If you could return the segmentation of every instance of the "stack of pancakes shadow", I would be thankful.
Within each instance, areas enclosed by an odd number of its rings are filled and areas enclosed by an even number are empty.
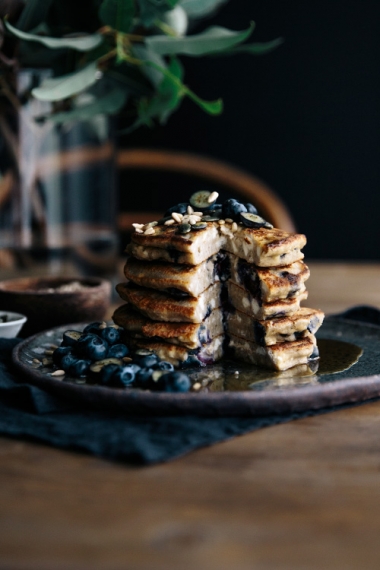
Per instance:
[[[161,358],[180,368],[211,364],[225,355],[237,360],[279,371],[317,362],[319,356],[315,335],[325,316],[320,310],[299,307],[300,303],[307,298],[305,283],[309,276],[309,269],[304,263],[302,249],[307,241],[304,235],[288,233],[279,229],[263,227],[256,229],[227,220],[205,222],[183,234],[178,222],[167,225],[155,222],[150,225],[137,227],[127,251],[128,255],[124,270],[127,282],[117,285],[118,294],[126,303],[118,308],[113,315],[114,322],[125,330],[125,341],[133,347],[151,350]]]

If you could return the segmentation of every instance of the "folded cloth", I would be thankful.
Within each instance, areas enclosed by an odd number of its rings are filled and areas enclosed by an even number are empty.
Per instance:
[[[65,449],[85,452],[101,457],[133,464],[147,465],[170,460],[183,455],[195,449],[213,444],[264,427],[351,406],[353,404],[303,412],[252,418],[246,417],[199,417],[194,415],[178,416],[134,416],[85,408],[82,404],[60,400],[41,389],[28,383],[27,377],[23,380],[20,373],[12,366],[11,355],[12,349],[22,339],[0,339],[0,434],[36,441]],[[362,306],[348,310],[344,317],[380,325],[380,311],[373,307]]]

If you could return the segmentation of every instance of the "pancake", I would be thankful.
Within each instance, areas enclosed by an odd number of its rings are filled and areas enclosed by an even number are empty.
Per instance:
[[[295,366],[306,364],[313,359],[318,358],[319,354],[317,349],[315,337],[310,334],[304,338],[290,342],[284,342],[275,344],[268,347],[264,347],[234,335],[229,335],[229,351],[235,359],[252,364],[276,370],[286,370]]]
[[[320,310],[305,308],[300,308],[299,310],[288,316],[265,320],[258,320],[248,315],[237,310],[227,315],[226,321],[228,334],[232,334],[261,346],[270,346],[282,342],[291,342],[306,337],[310,333],[315,334],[323,322],[324,314]]]
[[[231,235],[227,235],[227,238],[224,244],[223,249],[243,259],[248,262],[261,267],[270,267],[285,266],[302,259],[304,256],[301,250],[306,245],[306,237],[302,234],[292,234],[275,228],[271,229],[262,228],[258,229],[247,228],[239,225],[237,231]]]
[[[201,323],[175,323],[154,321],[142,315],[127,304],[117,308],[112,318],[116,324],[124,329],[129,336],[139,338],[157,339],[183,346],[190,349],[199,348],[201,345],[210,342],[214,337],[224,334],[223,315],[222,310],[216,309]]]
[[[124,268],[124,273],[127,279],[140,286],[155,289],[166,292],[174,296],[181,296],[181,292],[186,293],[191,296],[197,297],[211,285],[223,278],[223,262],[226,256],[221,254],[209,258],[200,264],[195,266],[161,262],[143,261],[129,257]]]
[[[215,309],[221,306],[221,283],[217,282],[209,287],[197,297],[193,297],[177,298],[167,293],[137,286],[132,284],[120,283],[115,287],[120,297],[143,315],[157,321],[184,322],[201,323]]]
[[[193,231],[180,236],[177,232],[177,226],[154,226],[155,233],[150,235],[141,234],[136,232],[132,234],[132,241],[127,252],[139,259],[152,261],[161,259],[162,260],[182,264],[197,265],[221,250],[224,242],[224,237],[218,231],[219,225],[209,221],[205,229]]]
[[[310,277],[310,272],[307,266],[301,261],[296,261],[290,265],[277,268],[260,268],[232,254],[229,254],[231,280],[237,284],[251,292],[253,296],[265,303],[294,296],[298,293],[306,291],[305,282]]]
[[[159,356],[161,359],[172,363],[174,367],[184,368],[209,365],[221,359],[223,356],[224,335],[220,335],[215,338],[209,343],[201,345],[199,348],[191,350],[179,345],[174,344],[157,340],[152,340],[132,338],[126,337],[128,345],[134,348],[144,348],[150,350]]]
[[[259,320],[272,319],[276,317],[280,317],[291,314],[299,310],[301,301],[307,299],[307,291],[303,291],[288,299],[282,299],[266,303],[262,303],[244,288],[237,285],[232,281],[228,281],[227,284],[229,302],[234,308]]]
[[[132,242],[128,247],[128,253],[139,259],[152,261],[161,259],[170,262],[182,264],[197,265],[218,252],[224,250],[234,254],[250,263],[263,267],[285,266],[304,258],[301,250],[306,243],[306,237],[301,234],[292,234],[275,228],[271,229],[263,228],[255,229],[235,224],[236,230],[232,230],[232,224],[220,224],[213,222],[206,222],[207,228],[200,230],[193,230],[183,235],[177,234],[178,226],[174,225],[170,226],[158,225],[152,229],[153,233],[148,234],[135,232],[132,235]]]

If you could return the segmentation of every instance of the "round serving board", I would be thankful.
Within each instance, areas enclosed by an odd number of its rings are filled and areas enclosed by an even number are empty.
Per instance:
[[[16,346],[13,352],[13,361],[17,368],[28,376],[29,381],[60,398],[70,399],[96,408],[123,411],[129,414],[151,414],[166,415],[191,414],[207,416],[259,416],[273,414],[281,414],[333,406],[339,404],[357,402],[380,396],[380,327],[329,316],[318,333],[321,356],[319,371],[314,373],[304,367],[294,375],[294,370],[278,373],[273,373],[251,366],[228,361],[188,372],[193,382],[197,384],[198,390],[185,393],[167,393],[146,391],[134,388],[118,389],[88,384],[82,379],[64,377],[63,381],[51,376],[52,368],[37,365],[35,359],[41,360],[46,349],[53,344],[59,345],[64,331],[70,329],[81,330],[86,324],[67,325],[39,333],[26,339]],[[333,373],[335,359],[339,359],[340,372]],[[352,355],[360,358],[353,365],[349,365]]]

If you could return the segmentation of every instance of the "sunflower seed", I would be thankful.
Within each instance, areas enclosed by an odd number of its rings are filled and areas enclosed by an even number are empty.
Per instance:
[[[177,223],[181,223],[182,219],[183,219],[183,215],[179,213],[175,212],[172,213],[172,217]]]
[[[166,226],[172,225],[176,222],[175,221],[174,219],[169,219],[171,220],[166,220],[168,221],[164,222],[164,225],[168,225]]]
[[[215,191],[213,192],[212,192],[208,198],[207,202],[208,201],[210,203],[215,202],[219,195],[219,193]]]
[[[157,382],[159,379],[165,372],[160,370],[155,370],[152,375],[152,380],[155,382]]]
[[[128,363],[132,361],[133,359],[131,357],[125,356],[127,357],[123,357],[122,360],[124,362]]]
[[[65,375],[65,371],[63,370],[57,370],[53,372],[52,371],[51,376],[56,377],[61,377]]]

